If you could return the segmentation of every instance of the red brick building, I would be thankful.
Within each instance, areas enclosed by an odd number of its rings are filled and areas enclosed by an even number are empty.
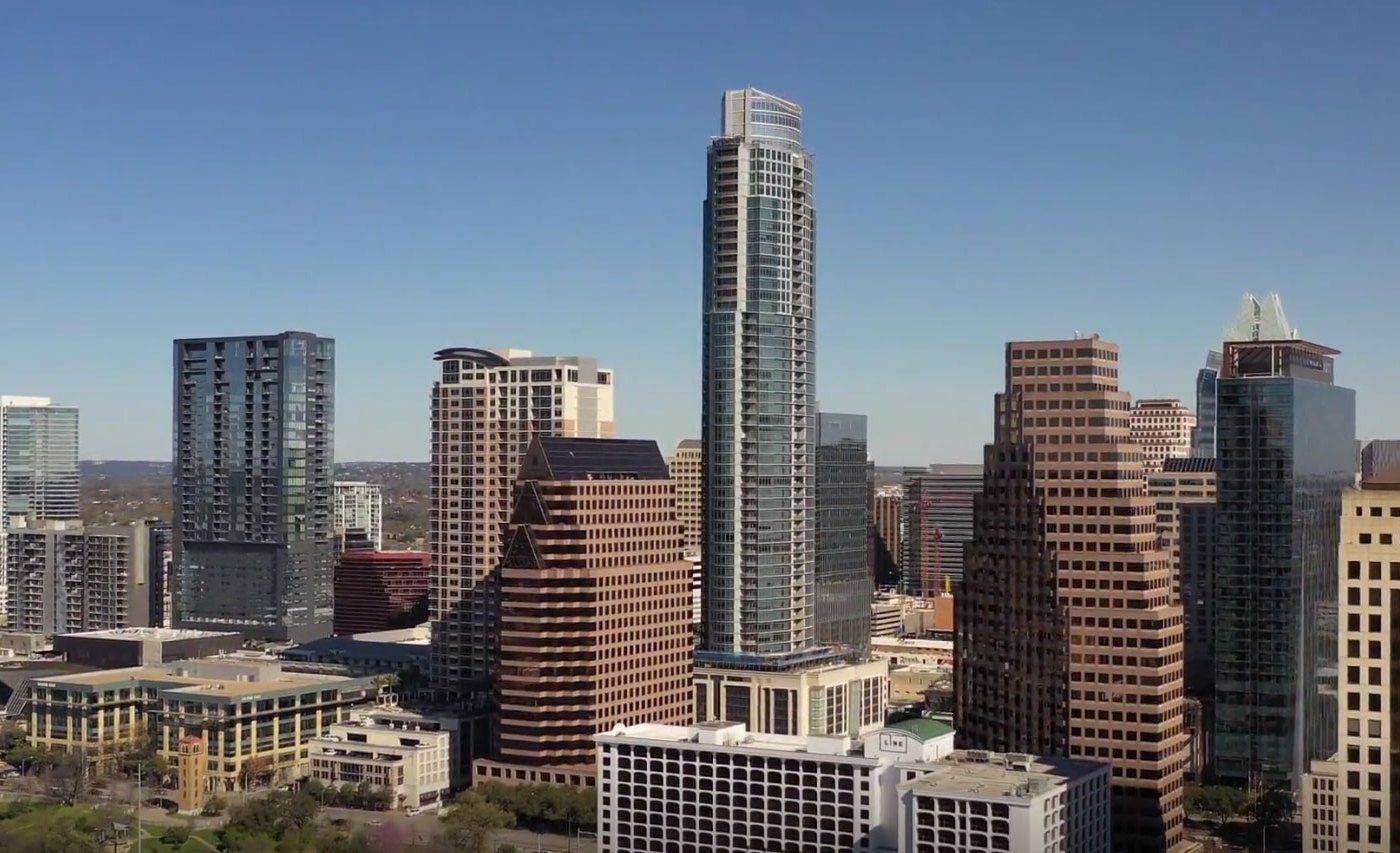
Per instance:
[[[427,598],[429,586],[430,556],[427,552],[404,551],[348,550],[339,555],[334,578],[334,608],[333,631],[338,635],[387,630],[411,626],[427,620]]]

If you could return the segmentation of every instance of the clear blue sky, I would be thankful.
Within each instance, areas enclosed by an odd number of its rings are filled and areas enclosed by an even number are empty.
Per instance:
[[[0,28],[0,392],[51,395],[82,406],[85,458],[169,458],[170,339],[303,328],[337,338],[339,459],[425,459],[433,350],[455,344],[595,355],[618,372],[619,433],[670,443],[698,432],[701,214],[705,145],[718,126],[721,91],[751,84],[802,102],[817,167],[819,396],[824,409],[869,414],[873,457],[883,465],[975,460],[989,435],[1005,340],[1098,332],[1124,346],[1123,385],[1137,396],[1184,395],[1245,290],[1277,290],[1304,336],[1342,349],[1339,379],[1358,390],[1361,435],[1400,435],[1395,339],[1400,297],[1400,5],[1379,3],[521,3],[7,3]]]

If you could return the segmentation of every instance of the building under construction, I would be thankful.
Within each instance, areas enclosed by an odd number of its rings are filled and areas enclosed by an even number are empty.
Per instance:
[[[963,549],[972,536],[974,498],[983,490],[983,466],[979,464],[931,465],[926,471],[911,473],[906,484],[903,505],[905,524],[904,552],[902,561],[905,593],[925,597],[954,593],[963,575]]]

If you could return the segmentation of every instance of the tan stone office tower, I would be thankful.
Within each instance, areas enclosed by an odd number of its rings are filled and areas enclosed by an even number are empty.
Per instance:
[[[476,705],[472,700],[488,694],[497,638],[493,594],[482,582],[498,566],[501,555],[501,530],[509,515],[511,492],[521,458],[534,436],[612,437],[613,431],[613,374],[591,358],[534,356],[529,351],[452,348],[435,353],[440,375],[432,390],[432,438],[430,454],[429,539],[432,562],[429,600],[432,623],[431,684],[439,698]]]
[[[1166,459],[1191,457],[1192,448],[1192,435],[1197,423],[1196,415],[1181,401],[1176,399],[1142,399],[1133,403],[1130,413],[1130,437],[1142,450],[1145,470],[1149,473],[1162,471]]]
[[[1020,396],[1022,437],[1032,450],[1036,492],[1045,509],[1045,542],[1055,555],[1060,603],[1067,608],[1069,624],[1069,743],[1071,756],[1109,761],[1113,764],[1113,840],[1115,849],[1128,851],[1185,850],[1183,828],[1183,773],[1187,741],[1183,726],[1182,607],[1172,603],[1169,559],[1158,547],[1154,501],[1145,491],[1142,451],[1129,438],[1130,396],[1118,387],[1118,346],[1094,338],[1011,343],[1007,345],[1007,394]]]
[[[702,535],[702,489],[703,483],[701,442],[697,439],[683,439],[677,445],[668,461],[670,475],[676,486],[678,516],[684,528],[686,550],[688,555],[699,555],[701,551]]]
[[[1400,627],[1400,467],[1376,472],[1358,489],[1344,491],[1341,524],[1338,645],[1339,713],[1336,793],[1336,836],[1345,849],[1373,853],[1400,850],[1400,764],[1396,752],[1400,714],[1400,649],[1395,640]]]
[[[683,528],[676,515],[676,489],[656,444],[650,441],[538,437],[532,442],[521,465],[500,568],[501,656],[499,676],[500,728],[497,759],[476,762],[476,779],[593,785],[596,771],[594,735],[621,726],[649,723],[689,725],[693,718],[691,594],[691,563],[683,554]]]

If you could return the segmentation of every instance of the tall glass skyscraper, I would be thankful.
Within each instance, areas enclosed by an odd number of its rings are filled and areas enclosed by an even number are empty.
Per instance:
[[[1217,777],[1229,783],[1288,782],[1297,787],[1311,759],[1327,759],[1336,749],[1337,695],[1337,573],[1342,489],[1353,483],[1356,456],[1354,391],[1333,384],[1333,349],[1299,340],[1227,341],[1218,388],[1216,555],[1214,586],[1215,695],[1214,768]]]
[[[79,518],[79,413],[77,407],[58,404],[45,397],[0,396],[0,524],[12,516],[23,516],[29,520],[65,520]]]
[[[0,396],[0,625],[10,618],[6,585],[7,572],[6,539],[10,519],[18,516],[28,522],[77,519],[79,515],[79,415],[77,407],[58,404],[48,397]]]
[[[753,89],[726,92],[722,104],[722,132],[709,146],[707,196],[704,209],[703,378],[702,408],[704,460],[704,650],[700,657],[714,663],[753,666],[788,666],[818,651],[814,614],[816,558],[816,409],[814,391],[814,221],[811,156],[802,145],[802,109],[796,103]]]
[[[836,647],[848,653],[859,654],[869,650],[871,606],[873,588],[867,553],[870,509],[867,455],[867,417],[860,415],[820,412],[819,417],[817,459],[817,542],[816,599],[817,640],[820,644]]]
[[[264,639],[300,641],[328,635],[332,626],[333,562],[333,503],[334,341],[299,331],[265,336],[176,340],[174,344],[173,479],[173,558],[175,626],[233,630]]]
[[[1221,353],[1212,350],[1207,357],[1206,365],[1198,371],[1196,381],[1196,406],[1197,422],[1192,431],[1191,440],[1191,456],[1198,458],[1213,458],[1216,454],[1217,386],[1219,370],[1221,363]]]

